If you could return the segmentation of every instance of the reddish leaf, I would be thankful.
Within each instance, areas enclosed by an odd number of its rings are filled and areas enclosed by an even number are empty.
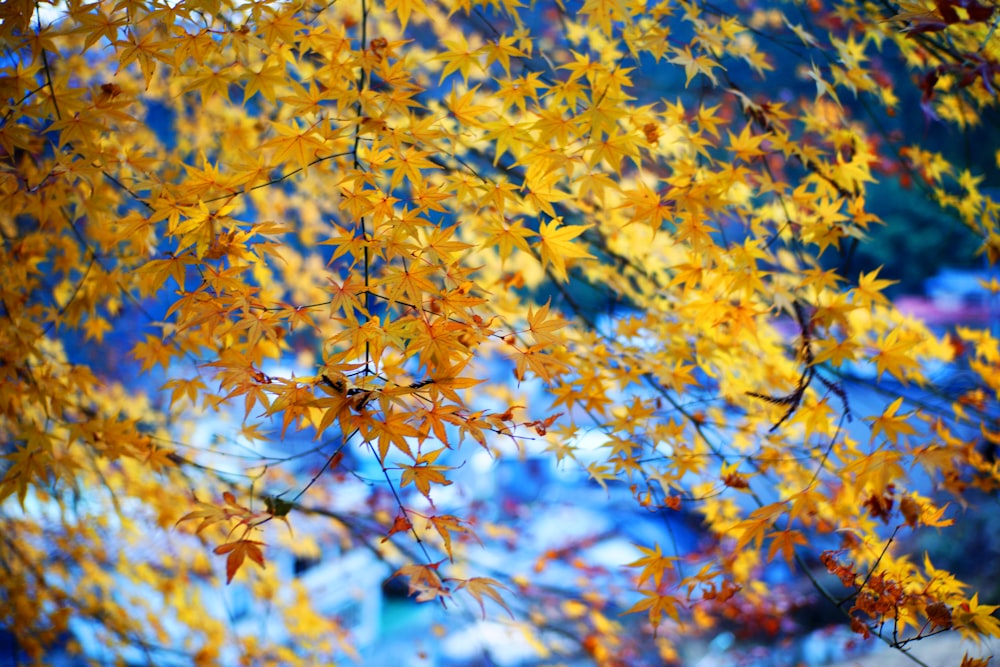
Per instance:
[[[263,543],[250,540],[240,540],[221,545],[213,550],[218,555],[228,554],[226,565],[227,577],[227,584],[229,584],[247,557],[264,569],[265,565],[262,549]]]

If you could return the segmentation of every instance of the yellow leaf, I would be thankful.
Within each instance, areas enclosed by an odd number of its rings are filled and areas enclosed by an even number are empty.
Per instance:
[[[670,62],[676,64],[683,65],[685,69],[686,79],[685,86],[688,87],[695,76],[699,74],[703,74],[711,81],[713,85],[719,85],[719,82],[713,70],[717,68],[725,69],[721,64],[709,56],[704,54],[696,56],[692,53],[690,46],[684,46],[674,57],[670,58]]]
[[[871,431],[871,440],[873,441],[882,433],[892,444],[897,444],[900,435],[915,435],[916,430],[910,421],[914,413],[913,411],[901,414],[896,414],[903,401],[902,395],[887,406],[880,416],[865,419],[872,422]]]
[[[659,544],[656,544],[653,549],[648,549],[636,544],[637,548],[645,555],[643,557],[631,563],[627,563],[628,567],[639,567],[643,568],[642,572],[638,575],[638,580],[640,584],[647,580],[652,579],[655,586],[659,588],[665,568],[672,567],[672,563],[678,559],[676,557],[666,556],[662,555]]]
[[[620,615],[625,615],[647,611],[651,625],[655,628],[662,622],[664,613],[679,624],[680,620],[676,597],[669,595],[665,595],[653,590],[638,590],[645,597]]]
[[[528,317],[529,329],[536,342],[542,344],[558,342],[558,337],[553,333],[566,326],[567,322],[557,314],[550,315],[549,308],[550,302],[546,302],[543,306],[536,311],[529,307]]]
[[[550,267],[557,279],[564,282],[568,280],[566,259],[594,258],[581,243],[573,241],[593,225],[564,225],[561,218],[555,218],[549,221],[541,223],[539,232],[540,240],[535,243],[540,255],[543,267]]]

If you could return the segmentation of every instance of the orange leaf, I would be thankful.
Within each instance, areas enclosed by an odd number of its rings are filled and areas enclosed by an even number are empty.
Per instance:
[[[453,483],[445,477],[444,472],[451,469],[449,466],[433,465],[436,459],[445,448],[436,450],[422,454],[418,459],[416,465],[396,464],[402,469],[401,488],[411,483],[415,485],[422,495],[429,498],[430,488],[431,483],[446,486]]]
[[[383,544],[394,534],[407,531],[413,527],[405,516],[401,514],[396,516],[389,532],[382,540]]]
[[[261,547],[265,545],[260,542],[249,540],[239,540],[218,546],[214,549],[214,553],[219,555],[228,554],[226,565],[227,577],[227,584],[231,583],[232,579],[243,564],[244,560],[248,557],[262,568],[266,567]]]
[[[451,533],[461,533],[474,535],[467,526],[463,526],[461,520],[454,516],[450,515],[442,515],[429,517],[430,522],[441,537],[444,543],[444,548],[449,557],[453,562]]]

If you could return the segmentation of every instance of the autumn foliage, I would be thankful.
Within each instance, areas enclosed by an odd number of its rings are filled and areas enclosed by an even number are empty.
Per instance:
[[[15,0],[0,5],[0,378],[1,621],[27,655],[41,661],[83,618],[113,652],[170,644],[176,625],[191,628],[177,649],[199,664],[323,664],[354,652],[350,635],[268,567],[276,553],[364,547],[386,562],[418,601],[497,616],[521,627],[543,656],[575,651],[601,665],[662,663],[674,659],[677,632],[781,615],[763,572],[776,563],[788,568],[861,639],[876,637],[902,650],[927,635],[1000,636],[995,609],[953,574],[901,546],[904,537],[942,533],[1000,487],[1000,345],[987,326],[934,331],[885,297],[893,277],[851,266],[850,255],[880,223],[872,189],[893,182],[977,239],[983,263],[1000,262],[1000,205],[987,188],[1000,152],[981,145],[973,159],[927,137],[978,138],[998,117],[1000,13],[992,0],[775,2],[420,0],[313,2],[109,0],[34,3]],[[475,568],[476,551],[510,537],[478,507],[439,503],[442,492],[469,485],[464,463],[480,450],[497,459],[540,451],[653,516],[696,516],[704,538],[694,553],[667,542],[638,544],[626,592],[587,587],[547,606],[533,576],[558,559],[589,572],[567,551],[540,555],[535,571],[509,578]],[[206,611],[201,592],[244,583],[288,626],[286,643],[237,634]],[[363,463],[380,471],[365,500],[348,511],[337,504]],[[231,417],[229,431],[206,437],[196,425],[219,415]],[[545,627],[560,627],[573,644],[548,645]]]

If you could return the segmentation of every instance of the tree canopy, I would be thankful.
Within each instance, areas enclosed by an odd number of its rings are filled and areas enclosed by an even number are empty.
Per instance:
[[[881,221],[875,192],[888,183],[973,247],[987,268],[1000,259],[996,88],[1000,83],[999,13],[993,0],[720,2],[673,0],[342,0],[327,3],[217,0],[9,1],[0,5],[0,237],[0,515],[0,618],[26,656],[41,662],[83,618],[114,653],[168,647],[198,664],[322,664],[352,653],[352,638],[267,564],[282,551],[304,556],[357,546],[373,551],[419,601],[511,617],[548,656],[546,627],[556,627],[597,664],[659,664],[674,659],[678,629],[780,615],[766,569],[777,562],[808,583],[854,632],[903,650],[927,635],[1000,636],[996,607],[931,558],[898,547],[902,535],[945,533],[999,488],[1000,344],[987,325],[934,330],[885,298],[894,276],[851,260]],[[477,482],[465,464],[479,450],[499,459],[540,452],[656,518],[696,516],[703,537],[692,552],[669,541],[638,544],[625,592],[577,583],[563,605],[548,605],[535,575],[553,558],[587,572],[569,553],[543,554],[535,571],[507,579],[475,566],[476,551],[510,537],[474,503],[441,502]],[[207,610],[204,597],[232,582],[276,606],[286,641],[238,633]],[[340,501],[365,467],[378,473],[353,506]],[[229,428],[207,435],[197,424],[227,416]]]

